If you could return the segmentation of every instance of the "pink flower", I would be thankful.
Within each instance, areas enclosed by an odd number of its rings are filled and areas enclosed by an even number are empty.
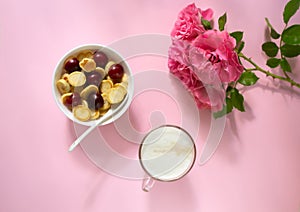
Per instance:
[[[211,9],[209,9],[202,11],[197,8],[194,3],[189,5],[180,12],[178,16],[176,23],[175,21],[175,26],[171,32],[171,36],[177,39],[189,40],[193,40],[195,38],[200,34],[205,31],[205,30],[201,23],[201,16],[205,19],[210,20],[212,17],[213,13]]]
[[[168,63],[170,70],[170,72],[180,79],[187,88],[191,90],[199,86],[202,86],[202,82],[198,80],[198,79],[195,73],[187,66],[171,58],[170,57]]]
[[[215,111],[221,110],[223,105],[223,101],[225,97],[225,90],[221,87],[217,85],[211,86],[204,85],[199,79],[195,72],[192,70],[187,66],[171,58],[170,57],[168,63],[170,70],[170,72],[176,76],[184,85],[188,91],[192,94],[197,105],[199,109],[208,109],[212,108]]]
[[[201,10],[199,7],[199,11],[201,15],[203,18],[204,19],[209,21],[212,20],[213,16],[213,10],[209,8],[205,10]]]
[[[205,87],[204,85],[201,87],[199,87],[191,91],[192,95],[193,95],[197,105],[199,109],[211,109],[214,111],[220,111],[223,107],[223,105],[225,97],[225,90],[221,87],[211,86],[211,87],[206,85]]]
[[[196,48],[200,49],[200,50],[212,64],[214,68],[218,74],[221,82],[232,82],[238,80],[243,70],[243,66],[239,63],[237,55],[234,51],[235,41],[226,31],[208,30],[201,34],[195,39],[191,45]]]
[[[193,96],[197,104],[200,109],[210,108],[216,111],[222,109],[226,95],[225,91],[228,83],[237,81],[242,73],[243,69],[242,65],[239,62],[237,54],[234,50],[235,44],[235,40],[225,31],[209,30],[205,30],[201,23],[201,17],[207,20],[212,20],[213,12],[211,9],[203,10],[196,8],[195,4],[190,4],[180,12],[174,27],[171,33],[172,39],[172,44],[169,49],[169,56],[168,65],[171,73],[180,79],[187,89]]]

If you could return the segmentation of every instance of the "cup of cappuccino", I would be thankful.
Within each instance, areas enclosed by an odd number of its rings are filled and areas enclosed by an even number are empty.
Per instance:
[[[196,156],[196,151],[195,144],[192,138],[188,132],[181,128],[177,126],[173,125],[164,125],[150,131],[144,138],[140,146],[139,151],[139,159],[140,163],[146,174],[146,175],[143,181],[142,189],[145,191],[149,191],[153,187],[155,180],[160,181],[167,182],[179,180],[189,172],[193,166]]]

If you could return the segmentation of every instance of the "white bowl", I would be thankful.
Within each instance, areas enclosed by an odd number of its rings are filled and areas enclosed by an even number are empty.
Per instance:
[[[61,95],[57,88],[56,83],[60,78],[63,71],[63,66],[66,59],[73,55],[75,55],[82,51],[87,50],[100,50],[104,52],[108,56],[109,60],[113,60],[114,62],[119,63],[123,66],[125,72],[128,76],[128,84],[127,93],[128,97],[123,101],[127,100],[122,105],[122,109],[115,114],[107,120],[100,125],[105,125],[111,123],[115,120],[119,118],[123,114],[126,112],[130,105],[134,91],[134,86],[132,74],[131,70],[129,66],[123,57],[117,52],[113,49],[109,48],[109,47],[97,44],[85,44],[72,49],[63,56],[58,63],[55,68],[52,80],[52,91],[55,101],[60,109],[67,117],[73,121],[82,125],[89,126],[93,126],[99,119],[84,122],[79,120],[75,118],[72,112],[62,103],[61,99]]]

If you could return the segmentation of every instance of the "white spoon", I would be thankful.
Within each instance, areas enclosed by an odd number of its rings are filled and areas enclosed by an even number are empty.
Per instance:
[[[102,117],[92,126],[91,126],[84,132],[73,142],[69,148],[69,152],[73,151],[76,146],[91,132],[98,126],[112,117],[113,118],[123,107],[127,101],[129,95],[127,94],[123,100],[119,105],[112,105],[112,108]]]

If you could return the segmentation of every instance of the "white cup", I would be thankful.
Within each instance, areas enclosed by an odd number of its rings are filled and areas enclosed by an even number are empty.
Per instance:
[[[164,125],[150,131],[145,137],[142,142],[139,149],[139,159],[140,163],[146,174],[146,175],[143,181],[142,189],[148,192],[153,187],[155,180],[166,182],[175,181],[180,179],[186,175],[191,169],[195,161],[196,155],[196,151],[195,144],[191,136],[183,129],[177,126],[171,125]]]

